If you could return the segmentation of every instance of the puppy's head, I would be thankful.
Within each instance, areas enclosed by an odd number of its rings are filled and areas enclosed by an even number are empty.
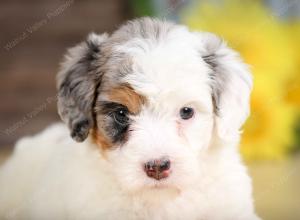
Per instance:
[[[59,92],[58,107],[60,116],[69,126],[72,138],[77,141],[83,141],[90,135],[111,165],[112,170],[124,188],[135,190],[157,187],[172,187],[179,190],[193,183],[201,173],[201,156],[217,138],[222,143],[236,143],[239,138],[239,130],[248,115],[249,109],[248,103],[252,82],[250,74],[238,55],[216,36],[208,33],[191,32],[186,27],[147,18],[128,22],[110,36],[106,34],[99,35],[91,34],[86,41],[71,49],[67,55],[58,76],[58,88]]]

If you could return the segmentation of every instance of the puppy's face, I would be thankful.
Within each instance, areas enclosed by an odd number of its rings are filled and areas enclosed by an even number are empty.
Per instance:
[[[135,52],[130,51],[131,46],[123,45],[115,50],[124,52],[124,59],[130,60],[130,70],[126,73],[110,78],[115,73],[120,73],[123,67],[121,63],[116,67],[120,70],[115,70],[108,76],[104,75],[102,79],[103,86],[100,86],[95,105],[96,125],[95,138],[100,146],[104,149],[108,159],[113,165],[114,171],[124,185],[133,188],[148,186],[160,186],[161,184],[174,185],[178,187],[196,176],[198,170],[198,158],[200,151],[208,146],[212,132],[213,118],[213,105],[209,86],[207,81],[209,69],[207,65],[200,59],[193,46],[185,45],[179,46],[181,39],[169,43],[165,42],[160,48],[155,48],[145,53],[139,47]],[[165,164],[168,168],[160,170]],[[148,165],[152,167],[147,170]]]
[[[72,137],[78,141],[82,141],[90,134],[92,139],[97,143],[101,152],[111,165],[111,170],[124,188],[132,191],[150,188],[172,188],[180,190],[194,183],[201,174],[203,160],[199,159],[217,138],[224,141],[237,141],[239,128],[247,117],[248,111],[248,101],[251,84],[251,79],[245,67],[234,52],[228,48],[216,37],[209,34],[193,33],[181,26],[149,19],[141,19],[129,23],[123,26],[109,37],[105,35],[90,35],[87,41],[71,50],[58,76],[59,101],[58,106],[61,117],[70,127]]]

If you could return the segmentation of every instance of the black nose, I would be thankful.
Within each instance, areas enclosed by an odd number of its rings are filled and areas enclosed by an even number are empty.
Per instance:
[[[160,158],[162,159],[148,161],[144,166],[144,169],[148,177],[155,178],[153,179],[159,180],[168,177],[170,172],[169,172],[171,164],[170,160],[169,159],[164,157],[165,158]]]

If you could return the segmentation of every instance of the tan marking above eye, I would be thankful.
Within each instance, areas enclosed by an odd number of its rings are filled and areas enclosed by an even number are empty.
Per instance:
[[[135,92],[133,88],[129,87],[131,86],[127,84],[124,84],[117,87],[116,87],[109,91],[108,96],[110,100],[110,101],[119,103],[127,107],[130,112],[134,114],[135,114],[139,113],[143,104],[145,104],[146,98],[141,95]]]
[[[130,113],[135,114],[139,113],[141,110],[142,106],[145,102],[146,99],[141,95],[135,92],[133,88],[131,88],[128,84],[124,84],[117,87],[110,89],[107,93],[109,100],[109,101],[119,103],[127,107]],[[97,145],[98,145],[101,150],[102,154],[106,155],[105,154],[106,151],[113,148],[113,144],[109,137],[106,135],[104,130],[103,130],[97,126],[91,130],[92,138]],[[101,115],[98,115],[97,119],[98,123],[106,123],[105,121],[101,121]]]

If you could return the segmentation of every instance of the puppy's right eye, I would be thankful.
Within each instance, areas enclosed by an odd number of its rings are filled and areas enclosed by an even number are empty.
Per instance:
[[[115,123],[119,127],[122,129],[128,126],[129,122],[129,112],[126,106],[123,105],[119,103],[113,102],[107,102],[103,101],[99,103],[99,105],[100,113],[109,117],[112,118]]]
[[[128,111],[125,107],[121,107],[117,109],[113,112],[114,121],[115,120],[118,124],[123,125],[127,125],[129,120],[128,115]]]

